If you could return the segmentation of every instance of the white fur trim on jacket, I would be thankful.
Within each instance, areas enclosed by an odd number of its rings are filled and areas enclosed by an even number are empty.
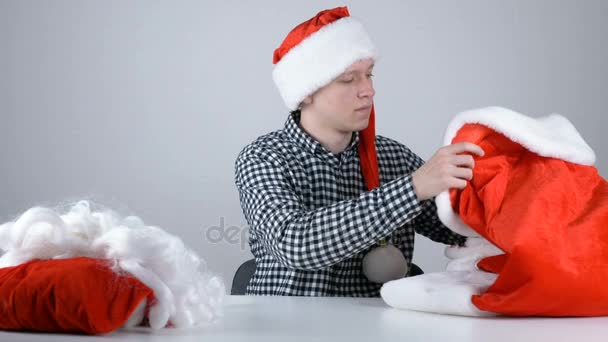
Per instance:
[[[377,59],[377,53],[375,47],[363,26],[359,21],[351,17],[345,17],[325,26],[305,39],[285,54],[275,66],[273,72],[273,79],[285,103],[290,110],[295,110],[304,98],[330,82],[347,69],[350,65],[359,60],[367,58]]]
[[[595,163],[595,153],[582,137],[570,121],[559,114],[553,114],[538,118],[533,118],[502,107],[488,107],[463,112],[455,116],[449,124],[444,137],[444,145],[449,145],[461,127],[470,123],[477,123],[488,127],[500,133],[529,150],[541,156],[560,159],[577,164],[590,165]],[[449,196],[449,192],[445,191],[436,197],[436,201],[439,218],[444,224],[455,232],[465,236],[479,236],[453,212]]]

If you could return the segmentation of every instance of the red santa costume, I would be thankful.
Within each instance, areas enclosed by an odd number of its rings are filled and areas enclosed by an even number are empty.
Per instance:
[[[441,193],[436,199],[441,220],[453,231],[470,237],[466,247],[447,249],[448,257],[454,258],[445,272],[398,280],[385,284],[381,293],[387,304],[398,308],[464,315],[485,315],[502,314],[518,316],[599,316],[608,314],[608,270],[605,266],[608,260],[608,184],[593,165],[596,156],[571,123],[562,116],[554,114],[543,118],[534,119],[504,108],[492,107],[460,113],[448,126],[444,143],[448,144],[466,141],[478,144],[485,152],[483,157],[475,156],[473,178],[464,189]]]

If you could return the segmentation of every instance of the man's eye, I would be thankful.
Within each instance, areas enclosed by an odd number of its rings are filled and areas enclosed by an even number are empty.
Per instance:
[[[368,79],[369,78],[371,78],[375,75],[371,73],[367,74]]]
[[[353,78],[349,78],[347,79],[341,79],[341,82],[346,83],[350,83],[355,79]]]

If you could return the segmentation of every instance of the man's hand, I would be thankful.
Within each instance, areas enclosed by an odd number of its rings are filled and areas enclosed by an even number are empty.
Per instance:
[[[483,156],[484,152],[482,148],[475,144],[466,142],[461,142],[440,148],[427,162],[412,174],[412,179],[415,193],[420,201],[432,198],[442,192],[452,188],[463,189],[466,185],[468,180],[472,179],[474,163],[473,155],[462,153],[469,153]]]

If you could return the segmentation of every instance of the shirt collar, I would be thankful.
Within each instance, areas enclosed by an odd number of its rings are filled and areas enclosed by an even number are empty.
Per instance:
[[[324,155],[337,157],[340,156],[348,156],[352,155],[358,145],[359,139],[359,132],[354,132],[350,143],[345,150],[338,155],[335,155],[328,150],[319,142],[303,130],[299,125],[300,115],[300,111],[295,111],[290,114],[287,119],[285,124],[284,131],[289,139],[301,146],[305,150],[316,155]]]

